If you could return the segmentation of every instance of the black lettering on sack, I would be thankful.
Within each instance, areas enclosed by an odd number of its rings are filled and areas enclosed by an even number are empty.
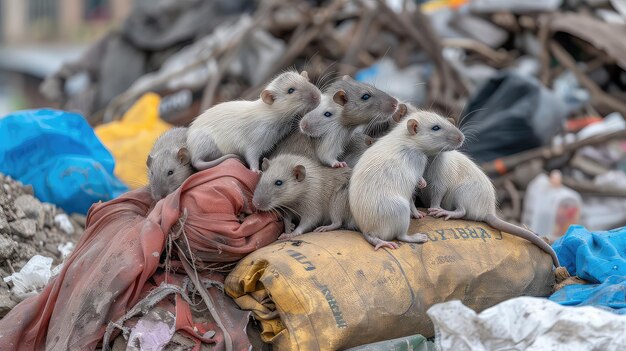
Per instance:
[[[426,236],[427,234],[429,240],[432,241],[438,241],[438,239],[436,235],[431,236],[431,234],[430,233],[426,233]]]
[[[491,238],[491,236],[484,228],[480,227],[476,228],[481,232],[481,239],[482,237],[483,241],[486,241],[485,238]]]
[[[444,230],[436,229],[435,232],[441,236],[441,239],[442,241],[447,240],[444,234],[445,232],[445,228]]]
[[[329,306],[335,320],[336,324],[338,328],[347,328],[348,326],[347,322],[344,320],[342,312],[335,298],[329,288],[325,285],[316,282],[321,292],[324,296]]]
[[[287,250],[288,254],[303,266],[306,271],[311,271],[316,269],[312,262],[309,261],[305,255],[301,254],[301,253],[291,249]]]
[[[464,229],[465,228],[455,228],[456,230],[463,239],[469,239],[469,235],[468,234]]]
[[[479,235],[476,230],[472,227],[467,226],[465,229],[468,233],[470,237],[474,239],[478,239],[479,237]]]

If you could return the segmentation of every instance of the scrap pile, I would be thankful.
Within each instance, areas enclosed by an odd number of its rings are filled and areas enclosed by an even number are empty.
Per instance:
[[[503,217],[521,223],[524,194],[529,182],[542,172],[557,168],[564,169],[563,183],[578,192],[590,206],[582,209],[582,221],[598,230],[626,223],[624,215],[600,220],[590,219],[608,208],[594,205],[602,198],[626,195],[622,168],[624,153],[618,141],[624,139],[623,130],[626,43],[620,39],[626,34],[624,6],[621,1],[551,1],[547,2],[433,1],[418,6],[413,2],[332,0],[328,1],[285,1],[238,2],[164,1],[158,6],[138,7],[129,17],[121,30],[110,34],[91,47],[79,61],[67,64],[42,84],[43,94],[61,103],[61,108],[81,111],[93,125],[118,119],[146,92],[156,92],[163,96],[159,110],[162,119],[177,125],[185,125],[205,109],[220,101],[257,98],[262,84],[288,66],[308,70],[311,80],[322,86],[345,73],[374,84],[402,100],[457,118],[468,137],[465,149],[496,180]],[[576,136],[583,127],[602,121],[607,114],[613,117]],[[626,206],[623,201],[610,199],[608,206],[615,209]],[[595,177],[612,169],[610,181]],[[581,141],[598,133],[603,135]]]
[[[41,85],[41,92],[65,110],[80,112],[95,130],[96,139],[112,152],[88,164],[105,173],[103,187],[114,181],[110,203],[94,205],[90,211],[88,227],[75,252],[38,297],[14,309],[9,317],[29,322],[15,326],[5,319],[4,341],[34,340],[38,343],[80,344],[108,348],[108,342],[122,348],[149,341],[157,350],[171,342],[198,348],[201,342],[227,349],[270,343],[287,349],[296,344],[353,346],[416,332],[411,320],[401,321],[408,331],[388,325],[397,335],[370,325],[369,321],[398,316],[421,318],[420,334],[434,336],[430,321],[423,318],[427,307],[453,298],[474,309],[483,309],[518,295],[548,296],[555,280],[548,258],[539,252],[517,253],[525,246],[476,222],[424,220],[432,251],[407,243],[378,263],[355,265],[349,250],[360,250],[357,244],[345,242],[352,234],[320,236],[275,243],[283,224],[270,213],[245,213],[259,177],[234,160],[192,176],[174,194],[155,204],[145,188],[128,191],[115,177],[134,189],[146,184],[144,160],[155,138],[173,125],[184,125],[218,102],[258,98],[263,85],[285,69],[307,70],[310,80],[322,89],[345,74],[377,86],[399,100],[452,117],[467,137],[463,148],[492,178],[499,197],[501,216],[557,240],[573,222],[585,225],[592,233],[575,226],[555,249],[566,261],[574,283],[550,298],[564,305],[600,305],[613,310],[623,309],[624,280],[613,276],[626,268],[625,260],[604,254],[623,251],[623,239],[605,240],[602,253],[569,248],[589,245],[597,237],[617,238],[622,232],[594,232],[626,224],[626,46],[626,4],[619,0],[508,1],[472,0],[426,1],[344,0],[234,1],[166,0],[136,8],[119,31],[113,31],[89,48],[79,60],[67,63]],[[0,275],[4,277],[23,267],[37,252],[60,263],[68,246],[83,232],[84,220],[33,198],[33,192],[4,176],[0,196]],[[446,316],[467,313],[466,323],[486,315],[473,315],[458,304],[428,311],[437,329]],[[379,305],[385,298],[353,301],[363,287],[378,284],[394,303]],[[7,283],[0,282],[0,317],[19,299],[9,296]],[[306,329],[314,312],[329,320],[321,336]],[[404,274],[418,270],[433,281],[411,285]],[[611,272],[587,272],[587,261],[614,267]],[[462,343],[450,330],[439,342]],[[428,302],[415,304],[415,296],[426,291],[441,292],[423,296]],[[457,263],[484,254],[460,271]],[[528,270],[508,274],[496,265]],[[484,292],[496,286],[503,289],[485,297]],[[255,331],[245,327],[252,314]],[[598,303],[596,290],[609,297]],[[369,339],[355,339],[351,335],[369,335]],[[476,277],[485,277],[484,289]],[[558,288],[568,285],[557,278]]]

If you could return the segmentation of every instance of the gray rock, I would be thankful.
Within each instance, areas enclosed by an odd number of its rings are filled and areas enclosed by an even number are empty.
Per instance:
[[[13,308],[17,305],[17,302],[16,302],[11,299],[9,291],[4,290],[0,290],[0,318],[2,318]]]
[[[0,235],[0,261],[4,261],[11,257],[13,253],[18,247],[18,243],[11,239],[7,237],[3,236]]]
[[[31,219],[19,219],[9,224],[11,228],[13,234],[17,235],[24,238],[29,238],[34,236],[37,230],[37,224],[35,220]]]
[[[25,215],[28,218],[36,220],[40,228],[43,226],[44,214],[44,206],[35,198],[31,195],[22,195],[17,197],[14,203],[17,210],[21,210]]]

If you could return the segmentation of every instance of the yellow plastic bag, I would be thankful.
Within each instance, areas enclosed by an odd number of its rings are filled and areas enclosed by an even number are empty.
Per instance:
[[[251,310],[262,326],[262,339],[281,350],[334,350],[416,334],[432,337],[435,330],[425,311],[435,303],[456,299],[479,311],[516,296],[546,296],[550,294],[554,279],[551,257],[529,242],[495,230],[482,223],[459,220],[445,221],[428,217],[411,223],[410,233],[421,232],[429,234],[430,241],[422,245],[402,243],[398,250],[381,249],[377,251],[356,232],[340,231],[302,235],[295,240],[276,243],[256,251],[242,260],[228,276],[225,283],[225,290],[242,309]]]
[[[114,174],[131,188],[138,188],[148,184],[146,159],[154,143],[158,137],[173,126],[159,119],[158,110],[161,98],[155,93],[147,93],[140,98],[124,115],[120,120],[101,125],[95,128],[96,134],[115,159],[115,167]]]

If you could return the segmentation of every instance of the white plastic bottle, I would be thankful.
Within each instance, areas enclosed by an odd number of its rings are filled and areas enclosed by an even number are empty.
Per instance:
[[[553,241],[562,236],[571,224],[580,224],[582,204],[581,196],[575,191],[562,185],[562,176],[560,171],[555,170],[550,173],[550,177],[544,174],[539,175],[529,183],[524,200],[524,209],[522,215],[522,222],[532,230],[540,235],[549,237]]]

